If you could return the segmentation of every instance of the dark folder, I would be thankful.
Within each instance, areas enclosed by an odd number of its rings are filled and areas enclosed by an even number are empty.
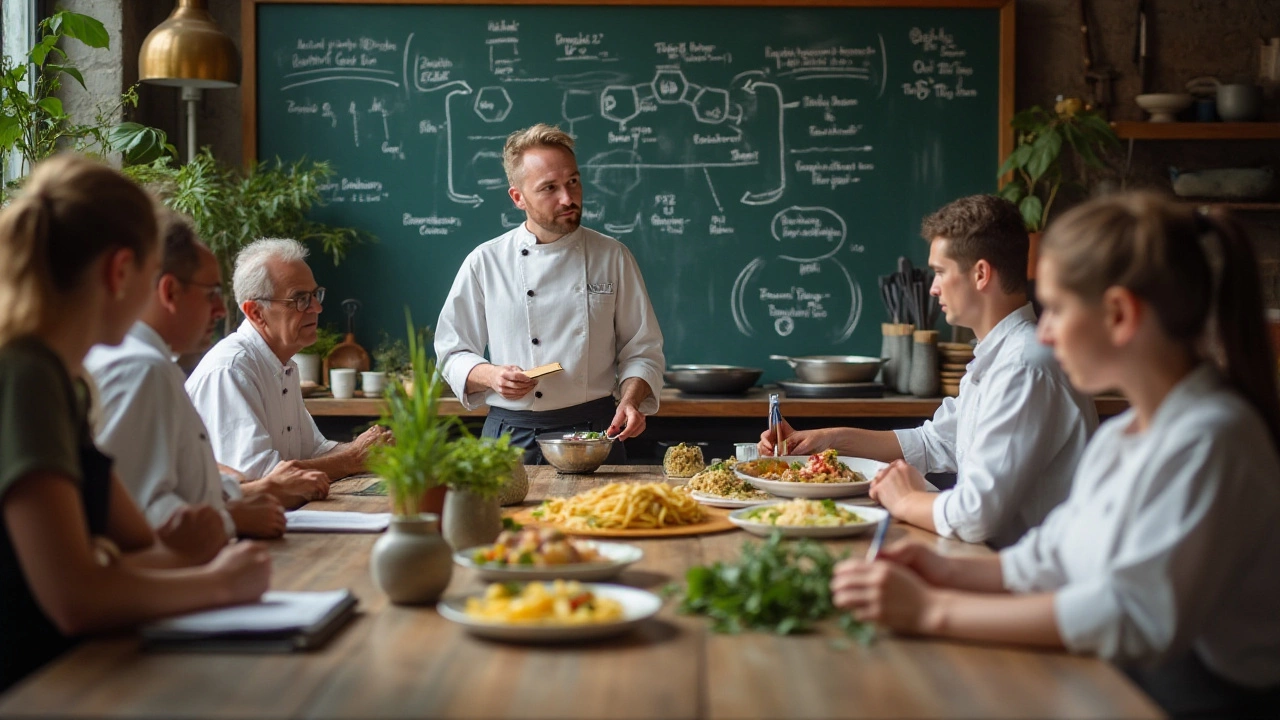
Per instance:
[[[315,649],[323,645],[340,630],[354,614],[358,599],[348,590],[320,592],[267,592],[261,602],[187,614],[150,623],[141,628],[144,648],[158,651],[191,652],[278,653]]]

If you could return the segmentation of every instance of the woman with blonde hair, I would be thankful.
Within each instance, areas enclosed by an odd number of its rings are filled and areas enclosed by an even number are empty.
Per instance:
[[[208,565],[189,567],[191,560],[155,542],[151,529],[111,470],[111,460],[96,450],[86,418],[87,400],[80,363],[94,343],[119,344],[149,297],[160,263],[156,207],[142,190],[115,171],[82,157],[63,155],[38,164],[19,197],[0,213],[0,608],[0,692],[70,647],[78,636],[180,612],[258,599],[267,587],[270,565],[264,547],[242,543],[223,549]]]
[[[1091,201],[1063,215],[1045,234],[1038,267],[1038,293],[1045,306],[1038,334],[1052,348],[1074,385],[1090,394],[1118,388],[1132,408],[1101,426],[1079,463],[1070,497],[1022,540],[993,558],[948,558],[915,544],[889,549],[876,563],[847,562],[838,567],[832,586],[836,604],[902,632],[1057,648],[1109,658],[1124,667],[1166,710],[1177,716],[1274,714],[1280,693],[1280,576],[1273,567],[1280,554],[1280,419],[1275,357],[1266,337],[1256,259],[1244,233],[1224,215],[1204,214],[1155,194],[1134,193]]]

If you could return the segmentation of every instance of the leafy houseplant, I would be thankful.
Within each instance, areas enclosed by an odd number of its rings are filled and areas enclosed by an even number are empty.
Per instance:
[[[445,539],[456,551],[494,541],[502,529],[499,495],[505,486],[512,481],[514,467],[522,461],[523,449],[510,445],[510,435],[505,435],[500,438],[477,438],[463,427],[461,438],[452,442],[445,461],[444,481],[449,490],[445,499],[442,532]]]
[[[85,87],[84,78],[79,69],[66,61],[67,55],[59,45],[64,39],[75,39],[92,48],[109,47],[109,35],[101,22],[87,15],[61,10],[40,21],[37,27],[40,38],[26,55],[26,62],[14,64],[6,57],[0,57],[0,166],[8,178],[11,161],[19,164],[13,175],[24,175],[38,162],[65,148],[98,155],[111,151],[122,152],[125,163],[146,163],[175,152],[163,131],[131,122],[116,123],[112,119],[117,111],[137,106],[136,88],[128,88],[111,107],[99,108],[93,123],[75,124],[57,95],[66,76]]]
[[[206,147],[188,164],[175,167],[168,158],[161,158],[149,164],[126,168],[126,172],[137,181],[156,190],[168,206],[191,217],[200,236],[219,259],[225,284],[231,281],[234,258],[243,247],[261,237],[289,237],[304,242],[317,242],[338,265],[351,245],[367,238],[366,234],[353,228],[327,225],[308,218],[309,210],[323,202],[321,187],[335,172],[327,163],[302,160],[289,164],[279,161],[252,164],[244,173],[218,163]],[[225,327],[229,333],[239,318],[232,293],[226,292],[229,304]]]
[[[376,370],[387,373],[391,378],[411,374],[411,365],[409,352],[404,340],[392,338],[383,330],[382,338],[372,354],[373,366]]]
[[[1004,162],[997,173],[1001,178],[1012,171],[1011,177],[998,193],[1018,206],[1028,231],[1039,232],[1046,226],[1053,203],[1066,179],[1062,164],[1062,151],[1069,145],[1087,167],[1102,169],[1106,167],[1103,157],[1108,150],[1119,146],[1119,141],[1108,123],[1097,111],[1085,109],[1080,99],[1069,98],[1056,103],[1052,112],[1035,105],[1014,115],[1011,125],[1016,132],[1015,149]]]
[[[299,351],[293,358],[298,366],[303,380],[319,383],[322,360],[340,343],[342,336],[339,332],[331,327],[317,326],[317,338],[315,342]]]

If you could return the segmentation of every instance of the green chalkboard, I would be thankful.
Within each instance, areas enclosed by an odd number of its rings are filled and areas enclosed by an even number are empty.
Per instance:
[[[370,347],[384,330],[402,335],[405,305],[419,323],[433,325],[457,269],[468,251],[524,220],[508,198],[500,151],[506,134],[539,121],[558,124],[575,136],[584,183],[584,224],[626,243],[638,259],[665,336],[667,363],[732,363],[765,367],[767,380],[791,376],[770,354],[878,354],[884,312],[876,281],[902,254],[923,265],[928,247],[917,235],[921,217],[957,196],[994,190],[1011,85],[1011,0],[924,7],[786,6],[525,5],[257,3],[246,23],[248,153],[257,157],[329,159],[338,171],[318,218],[368,230],[379,242],[355,248],[339,268],[320,260],[312,263],[331,300],[360,298],[359,340]],[[339,320],[337,304],[328,303],[329,320]]]

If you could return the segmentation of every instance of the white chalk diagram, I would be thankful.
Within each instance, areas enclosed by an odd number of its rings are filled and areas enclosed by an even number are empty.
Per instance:
[[[777,212],[771,223],[772,238],[782,246],[780,252],[773,257],[759,256],[750,261],[737,276],[732,289],[731,304],[734,323],[740,333],[753,338],[764,332],[758,326],[765,325],[781,338],[792,334],[799,323],[812,323],[828,329],[828,337],[834,344],[847,340],[856,328],[863,308],[861,286],[838,255],[846,245],[848,230],[845,220],[831,208],[791,206]]]

